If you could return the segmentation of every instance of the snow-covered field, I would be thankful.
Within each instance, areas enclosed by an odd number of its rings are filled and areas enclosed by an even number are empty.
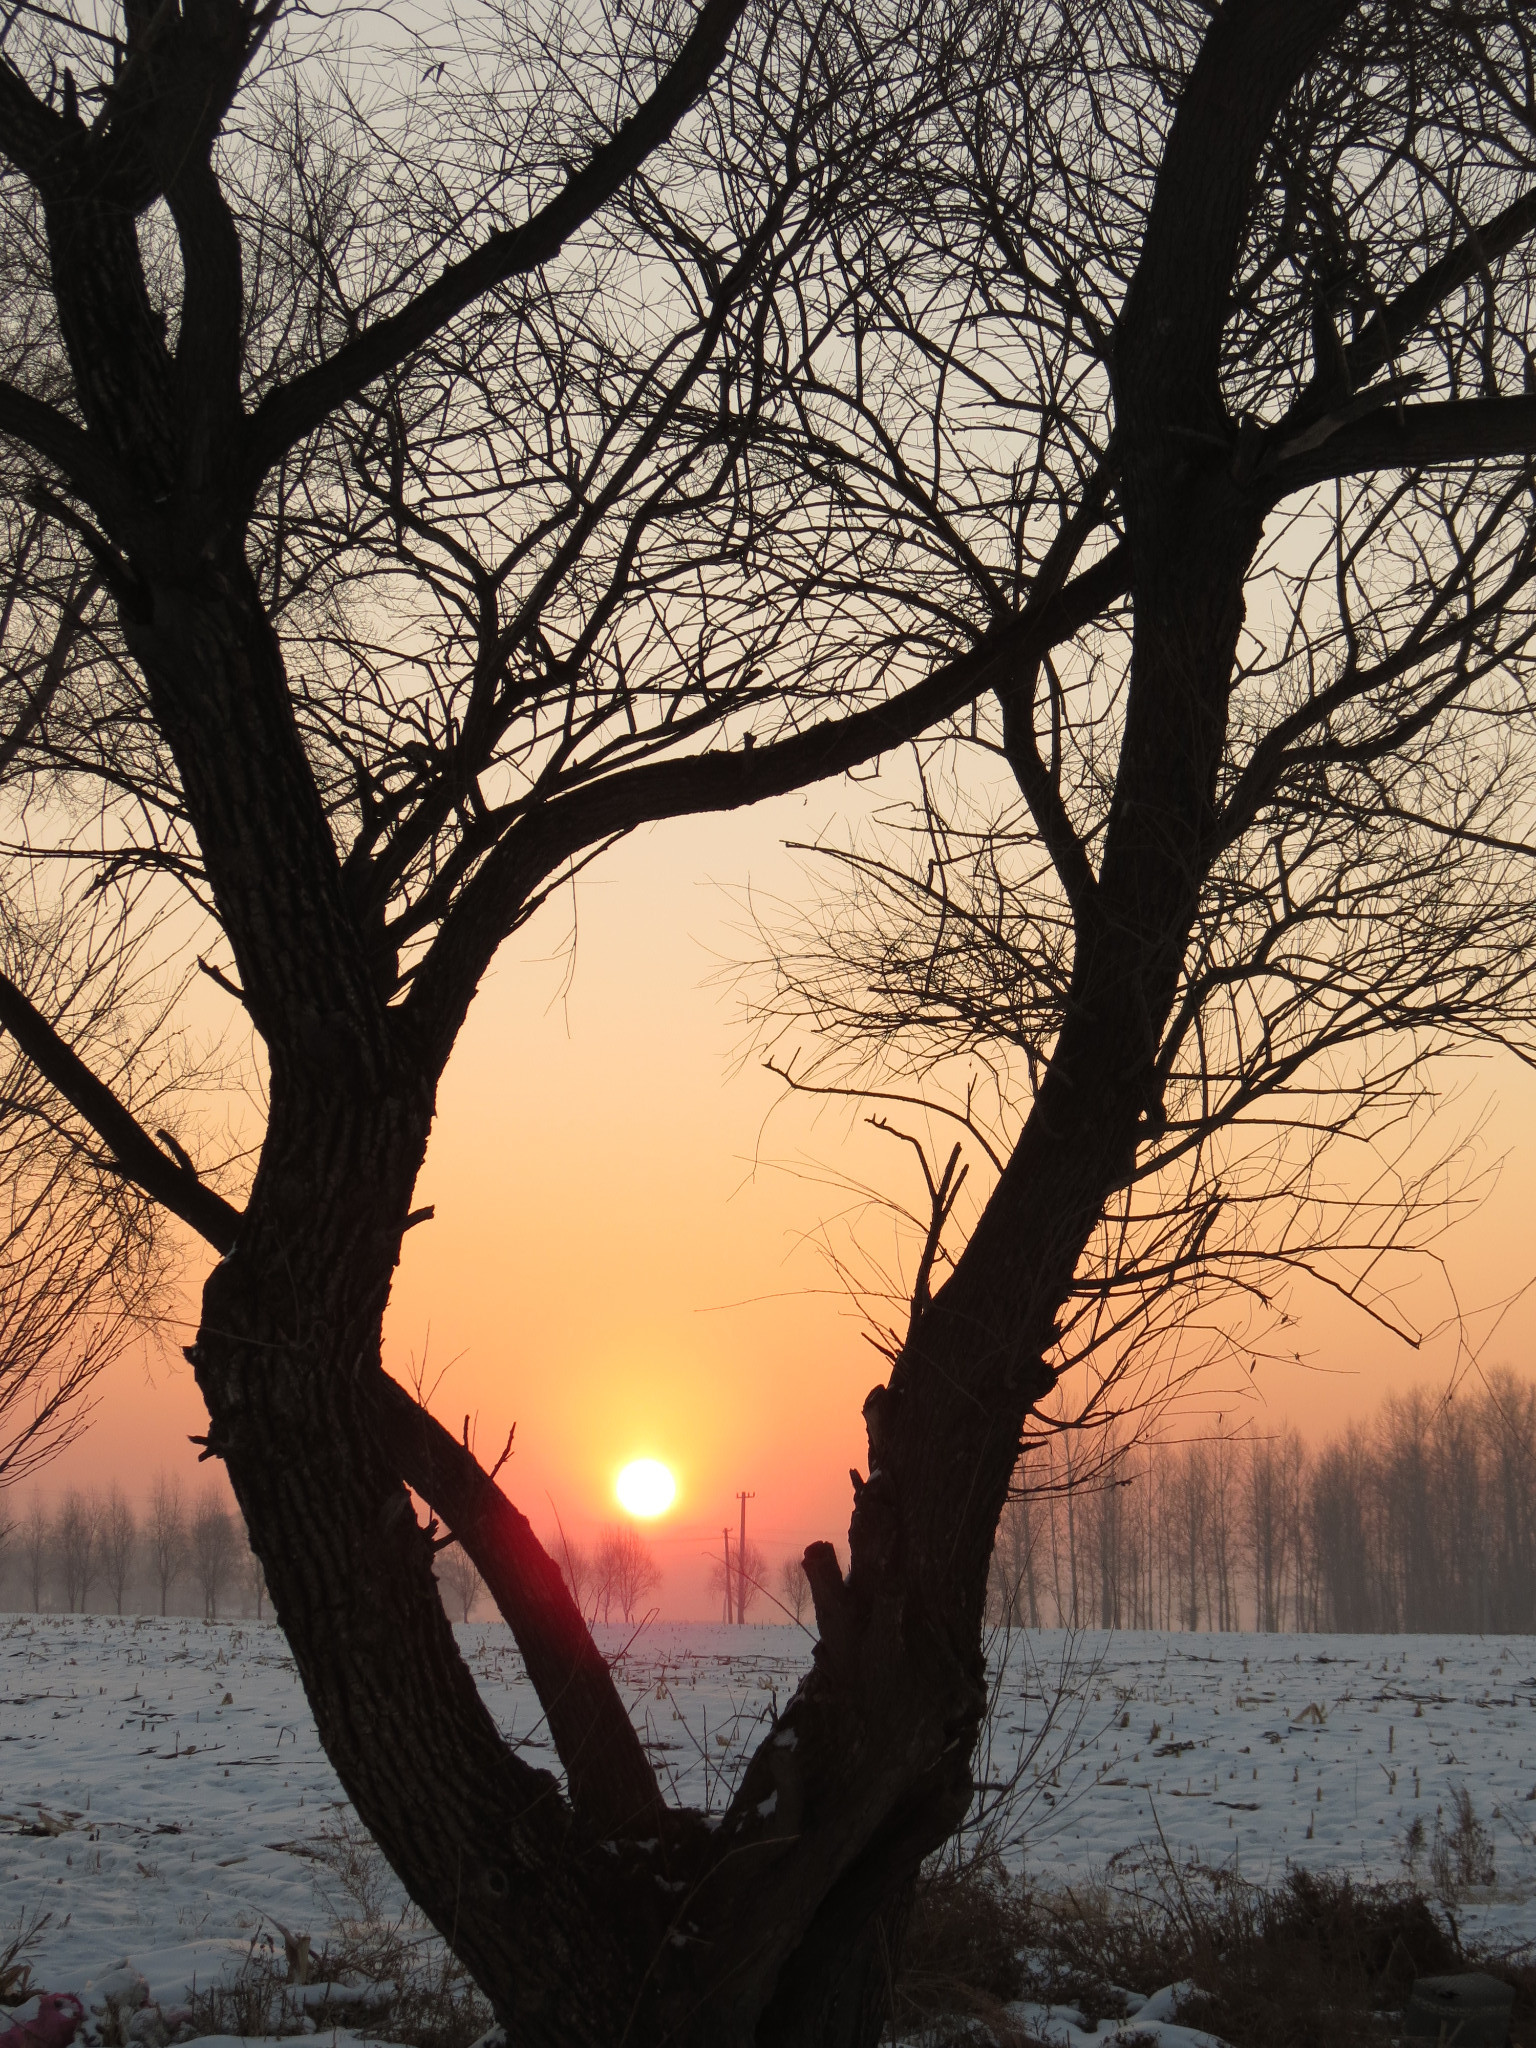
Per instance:
[[[979,1770],[1008,1861],[1046,1883],[1124,1876],[1167,1855],[1277,1880],[1289,1862],[1400,1876],[1410,1853],[1428,1882],[1437,1823],[1449,1830],[1462,1785],[1490,1837],[1495,1878],[1462,1894],[1462,1922],[1517,1945],[1536,1937],[1536,1639],[1083,1635],[1015,1637],[998,1678],[991,1744]],[[281,1634],[271,1625],[27,1615],[0,1619],[0,1952],[21,1921],[46,1918],[29,1953],[35,1990],[82,1991],[128,1957],[159,2003],[176,2006],[288,1930],[322,1943],[359,1910],[357,1828],[320,1749]],[[604,1642],[659,1768],[679,1799],[718,1807],[753,1741],[804,1670],[810,1640],[793,1628],[657,1624],[635,1638],[616,1628]],[[505,1628],[470,1624],[458,1632],[485,1696],[507,1736],[551,1764],[535,1702]],[[373,1912],[404,1910],[390,1877],[373,1869]]]

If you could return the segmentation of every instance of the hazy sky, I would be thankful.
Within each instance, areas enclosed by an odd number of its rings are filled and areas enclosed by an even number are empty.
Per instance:
[[[881,1366],[813,1241],[820,1222],[848,1208],[836,1189],[786,1165],[834,1167],[910,1194],[911,1162],[838,1109],[814,1117],[754,1063],[731,1070],[744,1044],[737,997],[719,979],[720,960],[746,950],[741,885],[781,894],[798,885],[783,839],[809,837],[850,798],[835,787],[743,815],[658,828],[620,848],[578,888],[575,965],[564,953],[569,901],[508,947],[480,997],[446,1076],[421,1192],[436,1219],[408,1234],[387,1327],[387,1362],[404,1378],[414,1357],[442,1376],[433,1405],[456,1430],[469,1411],[482,1453],[497,1450],[516,1421],[516,1452],[504,1482],[541,1532],[561,1520],[584,1541],[615,1514],[613,1475],[630,1456],[661,1457],[678,1475],[677,1508],[651,1531],[665,1568],[664,1612],[685,1616],[710,1612],[705,1579],[739,1489],[750,1490],[749,1533],[774,1560],[817,1536],[845,1539],[850,1467],[866,1458],[859,1407]],[[1251,1410],[1258,1427],[1291,1420],[1312,1438],[1372,1411],[1392,1383],[1445,1382],[1456,1361],[1451,1333],[1415,1353],[1318,1289],[1297,1290],[1298,1323],[1283,1339],[1308,1365],[1264,1367]],[[1466,1062],[1452,1124],[1465,1126],[1494,1099],[1484,1156],[1510,1153],[1491,1201],[1444,1240],[1448,1272],[1464,1312],[1508,1296],[1536,1267],[1536,1083],[1513,1063]],[[204,1426],[191,1370],[167,1355],[125,1361],[112,1376],[92,1430],[39,1482],[48,1491],[115,1478],[140,1494],[162,1463],[196,1473],[186,1437]],[[1491,1363],[1529,1359],[1536,1301],[1519,1303],[1490,1337],[1491,1315],[1471,1323]],[[1452,1307],[1448,1286],[1424,1284],[1405,1306],[1427,1325]],[[1194,1427],[1234,1412],[1230,1395],[1212,1393]]]

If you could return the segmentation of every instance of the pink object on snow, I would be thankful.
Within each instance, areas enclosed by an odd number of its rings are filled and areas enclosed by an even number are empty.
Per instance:
[[[73,1993],[43,1995],[38,1998],[36,2015],[0,2029],[0,2048],[69,2048],[85,2019],[85,2011],[81,1999]]]

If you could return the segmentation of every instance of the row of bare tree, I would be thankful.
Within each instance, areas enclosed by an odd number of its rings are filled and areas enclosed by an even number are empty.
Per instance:
[[[239,1517],[212,1484],[190,1503],[178,1479],[161,1472],[140,1515],[116,1481],[106,1491],[71,1488],[53,1506],[35,1489],[24,1505],[8,1512],[0,1499],[0,1593],[36,1611],[175,1612],[177,1589],[195,1588],[205,1619],[216,1619],[233,1596],[245,1614],[264,1614],[266,1583]],[[663,1577],[653,1551],[633,1527],[613,1526],[590,1550],[562,1538],[558,1550],[571,1594],[592,1621],[637,1621]],[[454,1619],[470,1620],[485,1583],[463,1546],[449,1541],[438,1554],[437,1575],[444,1604]],[[748,1584],[748,1605],[760,1598],[765,1565]],[[804,1585],[798,1560],[789,1560],[783,1573],[787,1586],[791,1575]],[[797,1615],[806,1596],[794,1589]]]
[[[644,1614],[648,1597],[662,1582],[662,1570],[652,1550],[633,1526],[617,1525],[604,1532],[590,1551],[560,1532],[546,1545],[559,1562],[564,1584],[588,1621],[633,1623]],[[773,1623],[804,1624],[811,1610],[810,1586],[799,1554],[786,1555],[775,1567],[755,1544],[749,1543],[741,1559],[722,1555],[714,1560],[708,1582],[712,1598],[721,1602],[723,1620],[752,1618]],[[439,1555],[438,1572],[449,1614],[468,1622],[486,1585],[464,1547],[450,1542]]]
[[[563,1583],[590,1626],[599,1621],[633,1623],[645,1613],[648,1596],[660,1586],[663,1574],[651,1548],[632,1525],[615,1525],[604,1531],[590,1551],[560,1531],[546,1546],[558,1560]],[[450,1541],[437,1556],[438,1579],[449,1614],[467,1623],[486,1584],[472,1558],[460,1543]]]
[[[1507,1372],[1490,1375],[1480,1396],[1451,1400],[1419,1390],[1387,1398],[1372,1428],[1352,1427],[1314,1452],[1291,1427],[1272,1435],[1144,1445],[1091,1458],[1071,1433],[1045,1441],[1025,1459],[1025,1490],[1004,1511],[993,1560],[989,1604],[993,1621],[1006,1624],[1226,1630],[1531,1632],[1536,1625],[1536,1388]]]
[[[119,1615],[151,1607],[163,1615],[174,1610],[176,1590],[190,1584],[200,1596],[205,1619],[214,1619],[232,1590],[260,1615],[266,1587],[239,1520],[218,1488],[209,1485],[190,1503],[178,1479],[161,1472],[140,1515],[116,1481],[106,1491],[71,1488],[52,1507],[38,1491],[13,1512],[0,1500],[0,1583],[34,1611],[56,1606],[70,1612],[107,1608]]]
[[[562,1577],[574,1601],[591,1622],[634,1622],[645,1612],[646,1596],[660,1587],[663,1573],[653,1551],[634,1527],[615,1524],[588,1550],[559,1531],[546,1545],[559,1562]],[[810,1586],[799,1554],[786,1555],[774,1566],[758,1546],[749,1542],[742,1560],[723,1554],[714,1560],[707,1584],[712,1598],[720,1602],[725,1621],[741,1616],[771,1623],[805,1623],[811,1608]],[[468,1622],[485,1585],[472,1560],[458,1543],[451,1543],[440,1554],[438,1569],[449,1613]]]

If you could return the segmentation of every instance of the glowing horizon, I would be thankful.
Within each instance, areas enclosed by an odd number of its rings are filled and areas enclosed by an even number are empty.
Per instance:
[[[724,1527],[736,1555],[739,1490],[750,1492],[748,1538],[774,1567],[815,1539],[844,1546],[852,1502],[848,1470],[868,1463],[861,1405],[877,1375],[859,1315],[821,1255],[823,1221],[847,1200],[806,1167],[817,1160],[861,1186],[911,1192],[887,1136],[816,1098],[791,1096],[756,1062],[741,1063],[742,1028],[713,971],[742,947],[737,900],[699,875],[749,876],[758,895],[788,898],[804,880],[784,846],[828,831],[834,806],[800,798],[637,836],[611,871],[580,883],[580,950],[574,961],[534,933],[508,944],[475,1004],[438,1093],[438,1116],[414,1202],[435,1207],[435,1219],[406,1234],[386,1319],[386,1367],[408,1388],[426,1363],[434,1410],[455,1435],[475,1415],[488,1463],[516,1422],[515,1454],[498,1482],[543,1538],[590,1552],[625,1514],[615,1495],[616,1474],[640,1454],[664,1460],[681,1482],[672,1512],[635,1522],[663,1566],[665,1619],[717,1618]],[[1302,1274],[1288,1308],[1296,1320],[1259,1340],[1253,1374],[1216,1373],[1180,1404],[1182,1433],[1272,1432],[1292,1420],[1314,1444],[1354,1422],[1368,1429],[1385,1391],[1422,1382],[1447,1389],[1470,1348],[1493,1364],[1536,1360],[1536,1288],[1520,1293],[1531,1265],[1529,1215],[1536,1210],[1536,1074],[1505,1054],[1485,1066],[1466,1063],[1452,1117],[1474,1128],[1487,1108],[1489,1155],[1508,1155],[1484,1210],[1455,1222],[1439,1246],[1455,1285],[1450,1307],[1423,1277],[1400,1305],[1425,1336],[1416,1348]],[[195,1242],[169,1316],[107,1376],[94,1426],[6,1505],[121,1482],[137,1502],[165,1466],[192,1497],[223,1476],[187,1440],[208,1427],[194,1376],[178,1348],[195,1337],[199,1290],[213,1257]]]

